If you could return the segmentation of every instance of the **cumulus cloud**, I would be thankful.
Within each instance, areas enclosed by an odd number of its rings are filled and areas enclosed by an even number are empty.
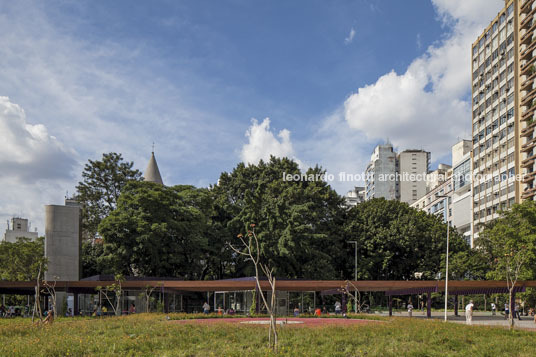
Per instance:
[[[256,119],[252,119],[250,128],[245,132],[249,142],[242,147],[241,156],[242,161],[248,164],[257,164],[261,159],[265,161],[269,159],[271,155],[278,157],[285,157],[294,158],[294,150],[290,138],[290,131],[286,129],[281,130],[276,136],[270,129],[270,118],[266,118],[259,124]]]
[[[18,105],[12,102],[8,97],[0,96],[0,219],[4,222],[14,216],[21,216],[30,219],[33,223],[33,227],[39,228],[39,234],[44,234],[43,218],[44,204],[61,204],[66,188],[70,187],[74,168],[77,164],[75,160],[76,154],[73,150],[65,147],[60,141],[50,134],[45,126],[41,124],[32,124],[28,122],[24,110]]]
[[[348,35],[344,40],[345,44],[351,44],[355,36],[356,32],[354,28],[352,27]]]
[[[34,183],[38,180],[45,180],[70,178],[75,165],[74,152],[67,149],[53,136],[49,135],[46,127],[41,124],[32,125],[27,122],[24,110],[18,105],[10,101],[8,97],[0,96],[0,177],[5,178],[9,177],[14,180],[19,180],[23,183]]]
[[[430,46],[424,55],[415,59],[403,74],[392,71],[380,77],[375,83],[359,88],[357,92],[348,97],[344,104],[345,118],[350,127],[361,131],[370,140],[389,137],[395,146],[406,148],[422,147],[441,156],[446,155],[459,136],[470,136],[470,103],[467,99],[470,89],[470,63],[471,44],[486,25],[504,4],[502,0],[477,0],[473,1],[459,0],[432,0],[433,4],[444,25],[451,28],[450,34],[440,43]]]

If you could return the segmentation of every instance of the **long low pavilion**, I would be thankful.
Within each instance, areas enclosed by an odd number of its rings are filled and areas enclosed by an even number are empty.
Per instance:
[[[286,280],[282,279],[276,281],[276,291],[281,292],[319,292],[325,295],[342,294],[343,302],[345,298],[345,291],[353,292],[356,287],[361,292],[384,292],[389,298],[389,310],[391,314],[391,297],[395,296],[427,294],[427,316],[431,317],[431,294],[445,292],[445,280],[379,281],[312,280]],[[121,283],[123,289],[141,292],[150,287],[154,287],[158,292],[177,294],[194,292],[199,293],[249,291],[256,290],[256,283],[254,278],[243,278],[206,281],[168,280],[156,278],[138,278],[134,280],[126,280]],[[457,295],[508,293],[507,281],[472,280],[474,281],[448,281],[448,295],[453,296],[457,302]],[[111,285],[117,282],[111,280],[83,280],[79,281],[55,281],[55,288],[57,292],[64,292],[77,296],[81,294],[97,294],[96,288]],[[0,294],[34,295],[36,282],[0,281]],[[536,288],[536,281],[518,281],[514,292],[524,292],[526,288]],[[261,290],[266,291],[271,291],[268,281],[260,280]],[[75,303],[75,311],[77,311],[76,302]]]

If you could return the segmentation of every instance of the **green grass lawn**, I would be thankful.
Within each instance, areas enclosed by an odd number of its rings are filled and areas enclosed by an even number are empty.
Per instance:
[[[132,355],[167,356],[263,356],[272,354],[267,348],[267,327],[223,324],[205,326],[201,325],[179,324],[169,321],[161,314],[138,314],[138,315],[100,319],[82,318],[56,320],[52,326],[33,326],[28,319],[0,319],[0,356],[20,355],[25,356]],[[343,327],[328,327],[312,328],[287,326],[280,329],[280,355],[295,356],[439,356],[451,355],[474,356],[536,356],[536,332],[480,326],[472,326],[417,319],[397,318],[385,319],[384,323]],[[171,315],[173,319],[181,315]]]

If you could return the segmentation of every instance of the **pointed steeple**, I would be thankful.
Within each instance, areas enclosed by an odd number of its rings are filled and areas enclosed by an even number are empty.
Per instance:
[[[153,149],[152,154],[144,174],[144,180],[150,182],[158,183],[163,185],[163,181],[161,177],[154,153],[154,143],[153,145]]]

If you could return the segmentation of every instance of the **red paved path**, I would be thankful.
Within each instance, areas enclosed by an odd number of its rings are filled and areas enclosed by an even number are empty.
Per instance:
[[[296,321],[302,323],[291,323],[284,326],[291,327],[311,327],[334,326],[341,326],[362,325],[378,323],[383,323],[384,321],[358,319],[330,318],[280,318],[276,321]],[[231,324],[237,324],[243,326],[268,326],[268,325],[240,323],[242,322],[257,321],[269,321],[269,318],[210,318],[206,319],[195,319],[173,320],[173,323],[182,324],[195,324],[210,325],[222,323]]]

